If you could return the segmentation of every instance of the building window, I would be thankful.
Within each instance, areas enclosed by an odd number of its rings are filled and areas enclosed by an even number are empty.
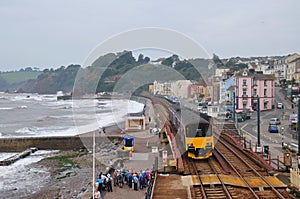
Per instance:
[[[267,80],[264,80],[264,86],[267,86]]]
[[[253,82],[254,86],[257,86],[257,81],[255,79]]]
[[[218,112],[218,108],[212,108],[212,112]]]
[[[243,80],[243,86],[246,85],[247,80]]]
[[[267,89],[264,89],[264,96],[268,95],[267,94]]]
[[[257,96],[257,89],[254,89],[254,91],[253,95],[256,96]]]
[[[247,94],[246,90],[243,90],[243,96],[246,96],[246,92]]]

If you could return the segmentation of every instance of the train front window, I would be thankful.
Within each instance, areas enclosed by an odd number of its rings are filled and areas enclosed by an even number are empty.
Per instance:
[[[194,137],[205,137],[205,131],[204,133],[202,129],[197,129],[196,132],[196,136]]]
[[[125,140],[125,146],[128,147],[132,147],[133,145],[133,141],[131,140]]]
[[[186,136],[189,137],[210,137],[212,135],[211,128],[209,125],[197,126],[199,125],[188,125],[188,127],[186,127]]]

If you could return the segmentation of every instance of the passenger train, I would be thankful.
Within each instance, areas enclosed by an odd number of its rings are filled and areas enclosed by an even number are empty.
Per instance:
[[[178,103],[173,103],[169,108],[169,119],[177,131],[176,140],[179,147],[181,152],[187,154],[187,156],[193,159],[206,159],[212,156],[212,152],[214,148],[214,138],[213,140],[214,129],[212,123],[211,117],[205,114],[197,113],[193,111],[189,110],[185,108],[180,108]]]

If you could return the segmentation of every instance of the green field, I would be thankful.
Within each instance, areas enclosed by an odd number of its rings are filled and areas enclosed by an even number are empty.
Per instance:
[[[11,72],[1,73],[0,75],[8,84],[19,83],[23,81],[25,81],[31,79],[36,79],[38,75],[39,75],[43,72],[34,71],[36,72]]]

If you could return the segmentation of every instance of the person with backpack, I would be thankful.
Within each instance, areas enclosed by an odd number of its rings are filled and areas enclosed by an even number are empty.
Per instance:
[[[121,172],[120,171],[117,178],[118,180],[118,184],[120,188],[122,188],[124,183],[123,180],[123,176]]]
[[[101,178],[103,182],[102,188],[104,189],[102,190],[107,190],[107,179],[106,175],[102,174]]]
[[[107,173],[107,190],[108,192],[112,192],[113,191],[112,188],[112,178],[109,173],[108,175]]]
[[[141,176],[140,174],[139,179],[140,190],[142,190],[144,187],[144,183],[145,179],[142,174]]]
[[[136,174],[133,175],[133,176],[134,190],[137,191],[138,191],[138,182],[139,180]]]

